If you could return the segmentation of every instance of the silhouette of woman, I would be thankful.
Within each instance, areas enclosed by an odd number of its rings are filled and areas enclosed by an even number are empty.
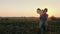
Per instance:
[[[46,25],[48,24],[46,22],[47,22],[48,14],[47,14],[48,9],[46,8],[44,10],[42,10],[42,12],[40,12],[40,23],[39,23],[39,28],[41,31],[43,30],[43,31],[46,31]],[[42,14],[41,14],[42,13]]]

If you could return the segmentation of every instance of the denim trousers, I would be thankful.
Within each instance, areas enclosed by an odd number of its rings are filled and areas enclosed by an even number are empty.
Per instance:
[[[40,28],[45,30],[46,28],[47,30],[47,24],[48,26],[47,21],[40,20],[39,27]]]

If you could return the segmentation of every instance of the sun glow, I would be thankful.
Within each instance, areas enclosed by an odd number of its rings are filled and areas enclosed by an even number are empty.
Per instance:
[[[49,17],[54,16],[54,10],[52,9],[48,9],[48,12],[47,13]]]

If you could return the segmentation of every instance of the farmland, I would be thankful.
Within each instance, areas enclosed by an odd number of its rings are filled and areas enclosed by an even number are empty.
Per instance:
[[[39,30],[38,31],[39,18],[35,17],[0,17],[0,34],[37,34]],[[60,34],[60,20],[56,19],[54,19],[47,22],[48,23],[48,27],[49,31],[45,33],[48,34]]]

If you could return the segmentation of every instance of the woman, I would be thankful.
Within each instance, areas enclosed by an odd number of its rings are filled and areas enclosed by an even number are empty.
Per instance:
[[[47,23],[45,22],[47,22],[48,14],[47,13],[48,9],[46,7],[43,11],[43,12],[40,16],[40,20],[39,27],[41,31],[44,30],[42,31],[46,31],[46,27]]]

